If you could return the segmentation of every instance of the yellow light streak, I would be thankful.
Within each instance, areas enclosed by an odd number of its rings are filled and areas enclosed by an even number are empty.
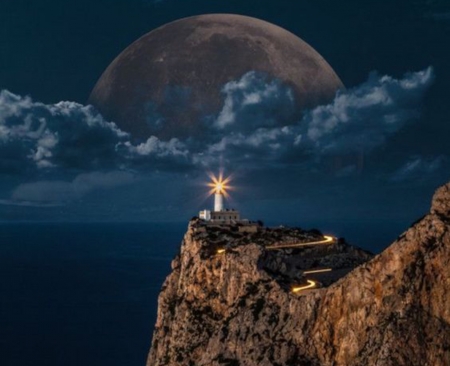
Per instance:
[[[293,293],[297,293],[301,291],[303,291],[309,289],[315,288],[317,286],[317,282],[312,280],[307,280],[308,284],[309,285],[306,285],[298,287],[293,287],[292,290]]]
[[[322,245],[334,243],[336,240],[336,238],[331,236],[324,236],[322,240],[309,242],[305,242],[292,244],[279,244],[271,245],[266,247],[267,250],[274,250],[288,248],[294,248],[307,246],[318,245]]]
[[[327,268],[325,269],[320,269],[304,271],[303,274],[309,274],[320,273],[331,272],[332,270],[332,268]]]
[[[217,252],[217,254],[222,254],[226,252],[226,250],[224,249],[218,249]]]

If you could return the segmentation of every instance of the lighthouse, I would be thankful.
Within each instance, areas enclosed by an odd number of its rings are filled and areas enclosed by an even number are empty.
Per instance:
[[[214,200],[214,210],[215,212],[219,212],[223,211],[224,207],[223,206],[223,201],[224,187],[222,183],[218,183],[215,187]]]
[[[240,213],[233,209],[229,209],[224,207],[224,197],[228,197],[227,191],[230,187],[228,185],[230,178],[223,178],[222,174],[217,178],[212,175],[212,182],[207,185],[211,187],[210,194],[214,196],[214,204],[213,211],[207,210],[200,211],[199,218],[203,220],[208,221],[215,224],[228,223],[240,221]]]

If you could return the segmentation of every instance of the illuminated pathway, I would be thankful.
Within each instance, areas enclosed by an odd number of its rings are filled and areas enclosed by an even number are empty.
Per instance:
[[[323,240],[309,242],[305,242],[290,244],[280,244],[270,245],[265,247],[266,250],[275,250],[293,248],[308,246],[320,245],[333,244],[336,242],[336,238],[331,236],[323,236]],[[218,249],[216,254],[222,254],[226,252],[226,250],[224,249]]]
[[[325,268],[323,269],[319,269],[304,271],[303,274],[309,274],[320,273],[331,272],[332,270],[332,268]]]
[[[336,238],[331,236],[324,236],[322,240],[301,243],[291,244],[271,245],[266,247],[267,250],[277,250],[282,249],[303,247],[307,246],[322,245],[327,245],[336,243]],[[298,293],[306,290],[313,289],[318,287],[318,282],[316,281],[307,279],[307,285],[293,287],[291,290],[294,293]],[[308,270],[303,272],[304,275],[331,272],[333,268],[325,268],[323,269],[314,269]]]
[[[324,236],[322,240],[307,242],[298,243],[292,244],[277,244],[264,247],[267,250],[275,250],[301,247],[319,245],[325,245],[332,244],[336,243],[336,238],[331,236]],[[292,293],[297,293],[301,292],[305,290],[313,289],[318,287],[318,282],[316,281],[307,279],[307,285],[300,286],[296,286],[291,289]],[[324,268],[322,269],[314,269],[308,270],[303,272],[304,275],[331,272],[333,268]],[[222,248],[217,250],[217,254],[224,254],[227,250]]]
[[[294,293],[300,292],[308,289],[312,289],[317,287],[317,282],[312,280],[307,280],[308,284],[308,285],[301,286],[297,287],[293,287],[291,291]]]
[[[275,250],[289,248],[294,248],[308,246],[318,245],[333,244],[336,242],[336,238],[331,236],[326,236],[322,237],[324,238],[323,240],[308,242],[297,243],[291,244],[277,244],[264,247],[268,250]]]

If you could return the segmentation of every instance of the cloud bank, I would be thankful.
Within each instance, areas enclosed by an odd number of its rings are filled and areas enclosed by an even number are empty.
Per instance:
[[[144,155],[150,160],[166,159],[186,155],[182,150],[182,144],[174,139],[168,142],[159,141],[156,137],[152,137],[144,144],[135,146],[130,143],[128,133],[120,130],[114,123],[106,121],[92,106],[85,106],[72,102],[65,102],[49,105],[33,101],[30,97],[21,97],[3,89],[0,93],[0,166],[1,172],[21,172],[34,169],[49,169],[56,168],[80,170],[113,169],[131,164],[135,158]]]
[[[32,202],[46,204],[53,202],[66,202],[78,199],[96,190],[109,189],[127,185],[135,182],[136,178],[133,173],[121,171],[113,171],[105,173],[101,172],[96,172],[80,174],[71,181],[54,180],[50,181],[41,181],[23,184],[19,185],[12,193],[11,200],[7,203],[14,204],[24,202]]]
[[[224,101],[222,110],[215,116],[206,116],[205,134],[201,137],[192,136],[186,140],[172,139],[164,141],[153,135],[141,143],[134,143],[128,133],[119,129],[113,122],[105,120],[93,107],[71,102],[48,104],[33,101],[30,97],[19,96],[5,90],[0,92],[0,172],[10,176],[26,176],[29,182],[16,187],[11,196],[13,202],[48,202],[77,199],[97,189],[129,184],[134,181],[128,172],[132,170],[134,175],[149,174],[155,171],[187,172],[225,165],[238,169],[261,169],[277,167],[288,167],[293,169],[298,166],[313,168],[322,158],[357,153],[369,153],[386,144],[392,136],[419,117],[421,100],[435,78],[431,67],[421,71],[407,74],[399,79],[371,74],[366,82],[356,87],[338,93],[332,102],[307,111],[298,119],[292,90],[280,81],[271,79],[262,73],[251,72],[225,85],[222,90]],[[345,176],[355,170],[344,166]],[[397,175],[405,175],[410,167]]]
[[[264,73],[250,72],[243,76],[240,80],[228,82],[221,91],[224,96],[224,106],[214,122],[213,127],[218,130],[223,131],[238,131],[244,133],[248,133],[252,131],[256,128],[268,128],[282,125],[289,121],[295,114],[295,106],[294,95],[291,89],[279,80],[271,80]]]
[[[220,155],[228,157],[233,161],[257,160],[261,163],[269,161],[283,162],[288,156],[292,162],[292,156],[297,156],[300,163],[318,156],[344,154],[364,151],[369,152],[386,143],[389,137],[397,132],[408,123],[416,119],[419,115],[421,101],[426,91],[434,81],[433,69],[431,67],[419,72],[406,74],[402,79],[395,79],[391,77],[372,74],[366,82],[359,86],[337,94],[332,103],[318,107],[306,112],[301,120],[297,123],[272,127],[268,127],[268,121],[264,117],[253,120],[254,130],[248,133],[237,130],[230,131],[217,142],[210,144],[202,158],[210,158]],[[229,107],[225,102],[224,108],[219,115],[218,122],[225,110],[227,117],[227,125],[238,124],[241,119],[240,112],[228,113]],[[285,96],[285,104],[289,105],[290,95],[279,88],[277,92],[271,91],[278,103],[280,96]],[[264,88],[252,92],[259,95],[262,104],[266,105],[267,101],[262,97],[269,95]],[[233,109],[245,113],[245,101]],[[258,101],[258,96],[252,98]],[[226,86],[225,91],[231,90]]]

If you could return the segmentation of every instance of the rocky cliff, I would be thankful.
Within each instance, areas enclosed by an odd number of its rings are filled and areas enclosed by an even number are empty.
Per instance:
[[[184,238],[180,253],[172,263],[172,272],[164,283],[159,299],[158,317],[147,365],[237,365],[279,366],[284,365],[373,365],[378,366],[411,365],[450,366],[450,183],[436,191],[430,212],[399,237],[388,249],[373,258],[368,254],[341,242],[328,247],[297,249],[269,252],[263,238],[271,238],[271,233],[263,233],[257,238],[237,235],[230,230],[229,237],[211,236],[199,221],[192,221]],[[323,266],[325,264],[343,269],[356,268],[342,272],[343,277],[317,281],[322,287],[295,293],[291,291],[292,286],[306,280],[304,266]],[[293,232],[281,232],[276,239],[283,241],[285,235],[292,237]]]

